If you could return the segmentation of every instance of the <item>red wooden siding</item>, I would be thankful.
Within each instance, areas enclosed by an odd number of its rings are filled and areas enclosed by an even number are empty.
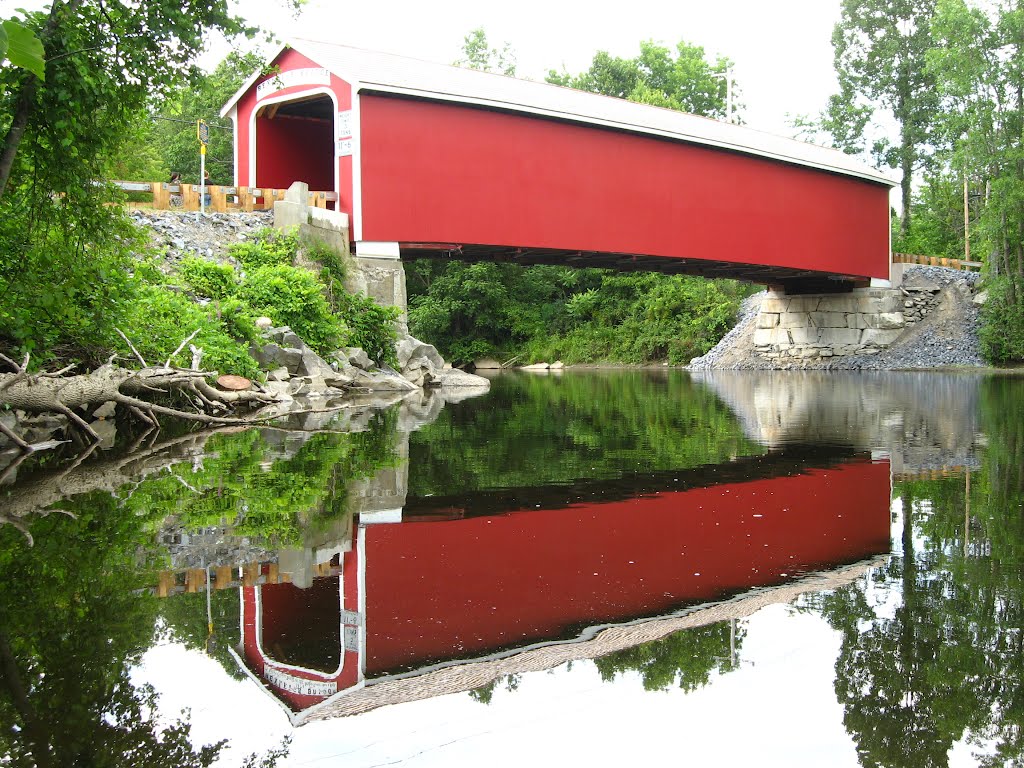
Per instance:
[[[567,123],[455,105],[363,94],[360,98],[362,239],[371,241],[442,242],[627,253],[760,264],[882,278],[889,278],[889,189],[884,185],[735,153]]]
[[[367,526],[366,533],[366,672],[367,678],[457,656],[471,656],[533,642],[574,636],[582,626],[656,615],[692,601],[704,601],[750,587],[784,582],[802,570],[834,567],[889,550],[889,464],[862,462],[796,476],[639,497],[628,501],[445,522]]]

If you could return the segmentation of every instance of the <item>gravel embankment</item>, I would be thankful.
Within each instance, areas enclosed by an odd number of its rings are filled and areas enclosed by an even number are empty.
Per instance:
[[[984,366],[977,333],[979,308],[972,300],[977,292],[980,275],[941,267],[914,266],[906,269],[904,281],[904,295],[908,302],[916,298],[915,309],[923,302],[926,306],[921,319],[907,328],[899,339],[889,348],[873,355],[857,355],[805,360],[771,360],[756,353],[752,342],[762,293],[749,297],[742,305],[737,325],[707,354],[690,362],[690,370],[732,369],[737,370],[815,369],[820,370],[886,370]]]
[[[259,230],[273,224],[273,213],[269,211],[246,213],[214,213],[203,216],[195,212],[167,211],[154,211],[138,209],[131,212],[131,217],[137,224],[150,229],[152,244],[166,248],[166,260],[171,264],[175,264],[185,256],[194,255],[217,260],[227,260],[227,249],[229,245],[243,241]]]

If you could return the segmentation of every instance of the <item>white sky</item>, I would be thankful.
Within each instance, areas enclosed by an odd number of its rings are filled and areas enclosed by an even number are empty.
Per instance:
[[[309,0],[296,18],[281,0],[232,0],[235,11],[284,40],[293,36],[320,39],[449,64],[460,57],[464,36],[475,27],[484,27],[492,48],[509,43],[518,61],[517,76],[540,80],[552,68],[578,73],[588,67],[596,50],[605,50],[616,56],[632,57],[638,54],[640,41],[650,39],[672,48],[681,40],[703,46],[711,58],[725,54],[735,62],[734,77],[740,88],[744,119],[750,127],[792,136],[787,115],[818,115],[836,86],[832,63],[831,31],[839,16],[839,0],[674,0],[634,0],[626,5],[600,0],[520,0],[514,4],[469,0],[342,2],[335,0]],[[200,63],[210,70],[232,48],[223,39],[211,39]],[[12,16],[17,8],[37,9],[48,4],[47,0],[0,0],[0,17]]]
[[[832,66],[831,31],[839,16],[839,0],[675,0],[634,0],[626,5],[598,0],[522,0],[516,3],[492,3],[479,0],[441,0],[431,3],[398,0],[364,3],[340,3],[335,0],[310,0],[298,17],[293,19],[280,0],[244,0],[236,9],[251,21],[285,39],[292,36],[324,40],[449,64],[460,57],[464,35],[482,25],[493,48],[508,42],[517,57],[519,77],[542,79],[549,69],[563,69],[576,73],[586,69],[598,49],[623,57],[636,56],[641,40],[653,39],[672,48],[680,40],[703,46],[710,57],[726,55],[735,62],[734,76],[741,90],[745,121],[752,127],[789,135],[787,114],[817,115],[836,86]],[[211,50],[203,60],[206,67],[216,63],[229,49],[222,41],[211,41]]]

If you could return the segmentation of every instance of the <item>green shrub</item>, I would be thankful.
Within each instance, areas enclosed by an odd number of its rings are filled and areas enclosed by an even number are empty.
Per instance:
[[[247,303],[253,311],[268,316],[277,325],[288,325],[311,347],[321,354],[326,354],[339,346],[342,340],[344,328],[340,319],[333,314],[322,292],[322,286],[315,275],[304,269],[283,265],[258,267],[247,273],[238,293],[238,298]]]
[[[230,246],[229,253],[240,262],[247,271],[261,267],[274,266],[292,266],[299,246],[299,236],[296,228],[284,231],[271,228],[265,228],[255,233],[249,240]]]
[[[395,322],[400,314],[400,310],[393,306],[384,307],[365,295],[342,293],[337,298],[339,315],[346,328],[343,346],[360,347],[375,361],[393,366],[397,365],[395,346],[396,339]]]
[[[235,339],[214,304],[202,308],[180,293],[162,286],[144,285],[139,288],[123,330],[149,364],[162,364],[189,334],[199,328],[199,332],[191,343],[203,349],[202,368],[254,378],[259,374],[257,364],[248,353],[244,339]],[[188,366],[191,361],[191,353],[187,346],[172,361],[173,365]],[[125,358],[132,354],[123,341],[118,340],[116,347]]]
[[[0,351],[19,359],[26,351],[31,353],[33,366],[74,361],[98,364],[107,357],[111,339],[117,337],[113,329],[123,323],[139,281],[132,273],[132,251],[142,247],[137,231],[115,212],[101,209],[93,212],[92,231],[40,227],[30,236],[24,231],[25,221],[15,216],[0,217]]]
[[[195,257],[186,257],[182,262],[179,268],[179,275],[186,285],[198,295],[213,299],[224,299],[234,295],[238,286],[237,278],[234,270],[230,265],[217,263],[203,258]]]
[[[987,287],[988,299],[982,309],[979,333],[982,353],[989,362],[998,365],[1005,365],[1024,361],[1024,301],[1019,296],[1015,302],[1011,300],[1011,287],[1009,281],[1005,277],[992,280]]]

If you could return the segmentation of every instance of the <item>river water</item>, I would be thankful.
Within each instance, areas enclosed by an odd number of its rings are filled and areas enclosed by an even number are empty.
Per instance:
[[[1024,758],[1024,378],[950,374],[701,374],[644,370],[501,374],[488,391],[352,404],[339,411],[295,417],[271,429],[134,436],[135,446],[94,451],[80,462],[38,457],[0,470],[0,765],[199,765],[214,757],[187,751],[224,740],[216,765],[241,765],[247,755],[290,743],[278,766],[612,765],[621,763],[784,766],[946,766],[1019,764]]]

